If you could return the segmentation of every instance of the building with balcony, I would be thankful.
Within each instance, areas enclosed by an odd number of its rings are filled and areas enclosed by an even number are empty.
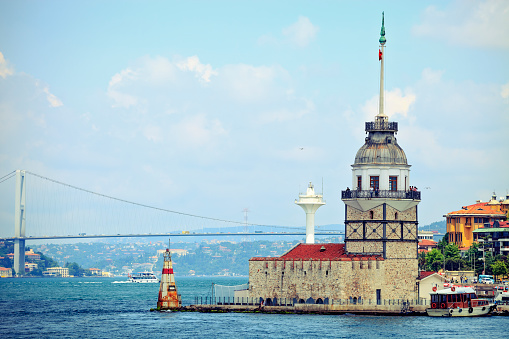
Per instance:
[[[90,274],[93,275],[98,276],[102,276],[102,271],[101,269],[93,268],[89,268]]]
[[[47,270],[43,272],[43,276],[63,277],[69,277],[69,268],[57,267],[51,267],[47,269]]]
[[[427,252],[426,253],[436,248],[438,243],[435,241],[427,239],[423,239],[419,241],[418,245],[419,253],[423,252]]]
[[[431,231],[418,231],[418,239],[419,241],[424,240],[432,240],[435,238],[433,238],[435,233]]]
[[[474,231],[496,221],[504,221],[507,217],[501,208],[502,204],[496,200],[496,195],[488,202],[481,202],[479,201],[475,204],[462,207],[460,210],[451,212],[445,215],[446,218],[447,230],[449,238],[448,241],[455,244],[459,247],[469,248],[474,243]]]
[[[0,267],[0,278],[8,278],[12,277],[12,269],[10,268]]]
[[[495,221],[491,223],[484,226],[473,231],[474,241],[483,244],[484,249],[491,251],[493,255],[501,254],[506,256],[509,255],[509,221]]]
[[[30,262],[37,262],[41,260],[40,254],[34,253],[34,252],[31,248],[29,251],[25,251],[25,261]],[[8,253],[7,255],[9,259],[14,260],[14,253]]]
[[[38,264],[37,263],[33,263],[25,262],[25,272],[29,272],[33,271],[33,270],[38,268]]]

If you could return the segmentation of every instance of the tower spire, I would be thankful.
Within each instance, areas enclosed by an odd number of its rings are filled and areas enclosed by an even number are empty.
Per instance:
[[[381,60],[380,83],[380,91],[379,108],[379,112],[377,117],[379,117],[383,119],[387,117],[384,113],[384,57],[385,59],[384,51],[386,40],[385,36],[384,17],[384,12],[382,12],[382,25],[380,35],[379,44],[380,42],[379,57],[380,62]]]

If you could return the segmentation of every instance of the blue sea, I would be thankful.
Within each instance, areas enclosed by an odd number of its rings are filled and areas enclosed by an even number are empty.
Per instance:
[[[221,313],[217,314],[188,312],[149,312],[156,306],[159,284],[141,284],[117,283],[125,279],[118,278],[42,278],[0,279],[0,338],[7,338],[244,338],[375,338],[379,337],[404,338],[492,338],[509,337],[509,317],[497,316],[482,318],[432,318],[420,316],[413,317],[341,315],[318,315]],[[185,306],[194,303],[195,298],[210,296],[212,283],[230,285],[246,283],[248,279],[236,277],[177,277],[177,285]]]

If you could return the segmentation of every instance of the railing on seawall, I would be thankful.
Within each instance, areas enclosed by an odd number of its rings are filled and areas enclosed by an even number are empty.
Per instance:
[[[295,298],[283,298],[279,299],[275,298],[269,298],[235,297],[228,297],[214,298],[206,296],[205,297],[199,296],[201,297],[195,297],[195,305],[236,305],[257,306],[261,306],[263,301],[263,306],[294,306],[300,304],[351,305],[373,305],[394,306],[398,305],[402,307],[415,306],[419,305],[424,306],[430,305],[428,299],[382,299],[378,300],[370,299],[355,298],[343,299],[337,299],[319,298],[315,301],[314,299],[303,300],[303,299],[298,300]]]

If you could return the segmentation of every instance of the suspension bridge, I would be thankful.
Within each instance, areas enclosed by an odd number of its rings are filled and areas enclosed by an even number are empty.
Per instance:
[[[244,241],[249,241],[251,236],[302,236],[306,234],[304,226],[285,226],[256,224],[245,221],[235,221],[191,214],[148,205],[118,198],[71,185],[24,170],[16,170],[0,178],[0,241],[12,241],[14,245],[14,269],[18,272],[24,272],[25,261],[24,256],[25,242],[35,240],[138,237],[203,237],[242,236]],[[344,234],[336,230],[322,230],[317,226],[319,230],[314,234],[335,236]],[[12,196],[12,184],[14,184],[14,200]]]

